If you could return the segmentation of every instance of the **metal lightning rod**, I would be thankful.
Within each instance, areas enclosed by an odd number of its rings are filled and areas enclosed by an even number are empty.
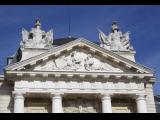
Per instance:
[[[70,6],[68,5],[67,7],[68,11],[67,9],[68,13],[68,37],[71,38],[71,17],[70,10]]]

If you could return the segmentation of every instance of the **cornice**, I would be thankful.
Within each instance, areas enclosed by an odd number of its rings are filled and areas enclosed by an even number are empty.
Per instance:
[[[100,47],[101,46],[96,45],[96,44],[84,39],[85,38],[80,38],[76,40],[75,40],[63,45],[59,46],[47,51],[47,52],[41,54],[25,60],[17,63],[15,63],[11,65],[6,67],[5,70],[15,70],[15,69],[19,70],[24,69],[25,66],[29,65],[33,65],[37,63],[37,62],[41,62],[46,60],[50,57],[55,57],[66,51],[69,51],[76,47],[84,48],[87,49],[93,53],[94,53],[101,56],[105,57],[105,58],[110,60],[118,64],[120,64],[130,69],[134,69],[135,72],[140,73],[153,73],[153,71],[151,69],[144,66],[140,64],[134,62],[121,56],[117,54]]]
[[[0,81],[4,81],[4,75],[0,75]]]
[[[44,78],[50,78],[48,77],[55,78],[59,78],[63,77],[68,78],[75,78],[73,77],[80,78],[97,78],[101,77],[99,78],[116,79],[140,79],[151,80],[149,79],[153,78],[153,74],[147,73],[143,73],[139,74],[135,73],[136,74],[130,73],[123,73],[107,72],[90,72],[74,71],[6,71],[5,76],[7,78],[11,78],[15,77],[22,78],[24,77],[31,78],[39,77]]]

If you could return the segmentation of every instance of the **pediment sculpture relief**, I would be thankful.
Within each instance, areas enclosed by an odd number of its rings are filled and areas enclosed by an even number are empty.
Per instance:
[[[85,54],[87,53],[76,51],[71,52],[68,56],[66,56],[64,55],[54,60],[48,61],[49,62],[42,64],[44,65],[40,65],[34,68],[36,69],[33,70],[45,70],[50,71],[54,70],[65,71],[94,71],[92,72],[97,71],[103,71],[101,72],[105,71],[124,72],[121,69],[114,67],[113,66],[98,59],[94,57],[90,54]]]

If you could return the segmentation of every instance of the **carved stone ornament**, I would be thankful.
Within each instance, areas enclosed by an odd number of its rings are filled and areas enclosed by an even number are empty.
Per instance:
[[[30,32],[26,31],[28,30],[22,29],[22,40],[20,44],[21,48],[50,48],[52,47],[53,39],[53,30],[51,30],[46,33],[44,32],[46,31],[41,30],[41,24],[39,20],[36,20],[35,27],[36,28],[32,28]]]
[[[67,99],[69,100],[65,100],[63,108],[64,113],[95,113],[100,112],[100,107],[97,102],[96,100],[82,99]]]
[[[117,51],[132,51],[134,50],[130,43],[130,39],[129,34],[131,33],[127,32],[123,34],[121,31],[120,32],[116,22],[113,22],[112,27],[112,31],[107,37],[100,29],[99,32],[99,38],[101,43],[100,46],[108,50]]]
[[[107,71],[124,72],[121,69],[114,67],[113,66],[98,59],[94,57],[90,54],[87,54],[83,52],[78,51],[74,51],[72,52],[67,56],[64,55],[54,60],[51,60],[47,62],[35,67],[34,70],[45,70],[50,71],[54,70],[67,71]]]

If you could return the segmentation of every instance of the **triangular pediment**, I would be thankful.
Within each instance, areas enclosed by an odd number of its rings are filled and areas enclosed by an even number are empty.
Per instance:
[[[116,72],[143,73],[153,73],[151,69],[150,69],[125,58],[117,54],[110,51],[106,50],[91,42],[82,38],[78,39],[63,45],[54,48],[46,52],[28,59],[11,65],[6,67],[5,70],[21,70],[42,71],[80,71],[107,72]]]
[[[115,64],[114,63],[107,60],[105,58],[95,54],[91,53],[88,51],[84,49],[76,49],[69,52],[64,53],[55,58],[46,60],[46,61],[36,65],[28,69],[28,70],[33,71],[79,71],[96,72],[124,72],[125,70],[125,69],[120,67],[119,65]]]

